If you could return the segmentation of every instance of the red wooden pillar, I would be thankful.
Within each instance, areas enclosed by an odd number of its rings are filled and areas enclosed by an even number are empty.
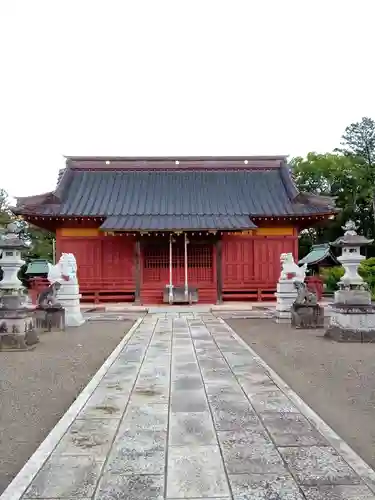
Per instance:
[[[134,265],[135,273],[135,304],[140,304],[141,290],[141,254],[140,235],[138,234],[136,238],[135,245],[134,259],[135,259]]]
[[[222,305],[223,299],[223,274],[222,251],[222,240],[220,236],[218,236],[215,245],[215,254],[216,258],[215,261],[216,267],[216,274],[217,294],[217,303]]]

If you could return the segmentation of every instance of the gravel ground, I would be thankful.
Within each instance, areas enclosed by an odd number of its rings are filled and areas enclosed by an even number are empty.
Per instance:
[[[78,329],[69,329],[65,332],[43,333],[35,350],[27,352],[0,352],[0,494],[6,487],[69,407],[133,324],[131,321],[102,321],[98,322],[88,322]]]
[[[264,360],[272,368],[281,376],[290,387],[370,465],[375,469],[375,344],[343,344],[323,339],[324,330],[296,330],[287,325],[278,325],[269,320],[248,320],[235,319],[226,321]]]

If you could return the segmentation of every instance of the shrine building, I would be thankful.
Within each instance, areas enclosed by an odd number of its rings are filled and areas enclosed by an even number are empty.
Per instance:
[[[62,252],[74,253],[77,261],[80,288],[84,301],[131,301],[142,304],[174,303],[180,302],[218,303],[229,300],[273,300],[280,271],[280,253],[291,251],[298,262],[298,232],[330,217],[336,212],[331,199],[301,193],[295,188],[285,156],[266,157],[144,157],[67,157],[65,170],[61,171],[56,189],[51,192],[19,199],[13,212],[34,225],[55,232],[57,260]]]

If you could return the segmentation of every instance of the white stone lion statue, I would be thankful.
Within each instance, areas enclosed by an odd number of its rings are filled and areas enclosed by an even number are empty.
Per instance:
[[[294,280],[295,281],[304,282],[306,276],[307,264],[305,264],[301,267],[296,264],[293,257],[293,253],[282,253],[280,256],[281,269],[280,280],[285,280],[290,279]],[[293,276],[289,279],[289,275]]]
[[[71,284],[77,284],[77,266],[75,256],[71,253],[62,253],[62,254],[57,264],[55,265],[48,263],[48,273],[47,278],[50,282],[52,284],[56,282],[63,283],[68,281]]]

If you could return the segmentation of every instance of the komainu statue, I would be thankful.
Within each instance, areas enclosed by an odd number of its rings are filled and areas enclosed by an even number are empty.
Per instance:
[[[297,297],[292,306],[291,311],[291,325],[296,328],[303,328],[307,329],[316,328],[320,328],[324,326],[324,308],[319,305],[316,294],[308,289],[305,283],[300,281],[295,281],[294,284],[297,291]]]
[[[38,295],[37,303],[38,307],[43,308],[62,308],[61,304],[57,300],[57,293],[61,286],[60,282],[56,281],[49,286],[45,289]]]
[[[282,253],[280,256],[281,269],[280,280],[292,279],[297,281],[304,282],[306,276],[307,264],[305,264],[301,267],[296,264],[293,257],[293,253]]]

